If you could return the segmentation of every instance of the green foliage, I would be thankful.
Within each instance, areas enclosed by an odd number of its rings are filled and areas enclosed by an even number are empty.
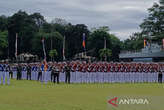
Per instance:
[[[110,60],[115,61],[119,61],[119,55],[122,48],[121,42],[115,35],[111,34],[110,33],[111,43],[112,56]]]
[[[7,53],[8,41],[8,32],[7,31],[1,32],[0,30],[0,55],[3,56],[1,55],[5,56],[6,51]]]
[[[7,31],[1,32],[0,30],[0,48],[7,48],[8,44],[7,40],[8,32]]]
[[[52,50],[54,48],[56,48],[56,50],[58,54],[56,57],[56,59],[61,60],[62,60],[62,52],[63,44],[62,46],[63,42],[63,36],[58,32],[53,32],[49,33],[46,39],[46,40],[45,44],[46,42],[47,51]]]
[[[16,33],[18,33],[18,54],[28,52],[32,53],[30,52],[32,52],[31,48],[28,47],[32,45],[32,40],[34,37],[37,31],[39,30],[36,24],[34,19],[29,15],[25,12],[20,10],[8,19],[8,26],[9,38],[9,42],[10,58],[13,58],[14,57],[15,49],[15,45]]]
[[[102,26],[98,28],[93,28],[91,29],[93,33],[95,31],[100,31],[109,32],[110,30],[108,26]]]
[[[62,60],[63,39],[65,35],[65,53],[66,59],[70,59],[74,57],[75,54],[80,53],[84,51],[82,44],[83,38],[83,33],[85,33],[86,37],[86,51],[88,51],[92,50],[92,52],[88,54],[90,55],[99,58],[99,50],[103,48],[104,46],[104,37],[106,38],[107,42],[107,48],[111,49],[112,51],[112,60],[114,59],[118,59],[118,55],[120,51],[120,45],[119,47],[120,42],[118,38],[115,36],[108,33],[109,31],[109,27],[107,26],[102,26],[90,33],[87,26],[84,24],[79,24],[73,25],[65,20],[60,18],[56,18],[50,23],[48,23],[40,13],[37,13],[29,14],[24,11],[21,11],[21,10],[11,16],[7,17],[3,16],[0,16],[0,31],[8,31],[8,34],[5,36],[8,36],[8,44],[6,44],[5,40],[2,38],[0,38],[1,43],[1,47],[4,49],[0,49],[0,53],[4,55],[5,57],[3,58],[7,58],[7,50],[9,50],[9,54],[11,59],[13,59],[15,53],[15,49],[16,33],[18,33],[18,54],[28,52],[37,55],[41,58],[45,55],[43,55],[42,43],[41,41],[44,36],[45,40],[45,47],[46,53],[49,53],[49,51],[55,48],[58,54],[56,57],[57,60]],[[50,60],[50,56],[47,56],[47,59]],[[9,43],[9,49],[7,49],[8,45]],[[113,49],[116,48],[118,49]]]
[[[144,46],[143,41],[144,43],[144,38],[149,39],[153,40],[152,41],[152,42],[156,42],[160,44],[162,44],[162,40],[164,37],[163,35],[164,31],[164,19],[163,21],[164,15],[164,5],[163,7],[164,0],[160,0],[160,4],[156,3],[154,3],[154,5],[152,7],[148,9],[149,14],[147,18],[145,18],[143,22],[140,26],[140,27],[142,30],[142,32],[140,33],[134,33],[134,34],[130,36],[130,38],[125,40],[123,43],[122,49],[125,50],[131,51],[138,50],[142,49]]]
[[[112,53],[112,51],[110,49],[106,48],[107,49],[104,48],[99,50],[99,55],[102,60],[105,59],[103,60],[107,61],[107,58],[111,57]]]
[[[33,54],[37,54],[37,55],[42,57],[44,56],[43,54],[42,43],[41,41],[43,37],[45,39],[45,43],[46,53],[47,53],[54,48],[58,48],[56,49],[58,54],[60,54],[56,57],[59,59],[62,59],[62,50],[61,52],[62,48],[63,36],[58,32],[44,33],[46,32],[41,31],[39,32],[35,35],[35,38],[33,38],[32,43],[32,50]],[[47,55],[48,59],[51,59],[48,57]]]
[[[94,30],[90,35],[89,40],[89,47],[87,47],[91,50],[95,50],[90,54],[93,56],[97,58],[98,60],[100,57],[99,50],[103,48],[104,48],[104,36],[106,40],[106,47],[112,51],[112,55],[109,56],[111,57],[110,60],[114,61],[118,61],[119,59],[119,55],[121,48],[120,46],[121,44],[120,40],[115,36],[116,35],[110,34],[108,33],[109,29],[109,27],[107,32],[107,27],[104,26]]]
[[[73,58],[75,54],[79,53],[84,51],[83,46],[82,48],[83,34],[84,32],[86,36],[86,45],[87,45],[89,33],[89,31],[86,25],[82,24],[73,25],[69,24],[65,27],[65,32],[66,42],[65,46],[66,44],[66,53],[65,51],[66,55],[66,58],[71,59],[69,58]]]
[[[52,59],[55,59],[53,58],[58,56],[58,53],[56,49],[51,50],[49,52],[49,56],[51,57],[51,61],[55,61]]]
[[[163,21],[164,15],[164,6],[157,3],[153,3],[155,4],[150,8],[148,10],[149,14],[147,18],[145,18],[143,22],[140,26],[142,30],[142,34],[147,37],[154,36],[158,39],[155,39],[159,42],[161,42],[162,38],[164,38],[162,34],[164,33],[164,19]],[[164,0],[159,1],[162,3],[163,1]]]
[[[144,37],[139,33],[134,33],[134,34],[130,36],[130,38],[124,41],[123,50],[134,51],[135,50],[139,50],[143,48],[144,46]]]
[[[7,30],[7,26],[8,18],[6,16],[2,15],[1,17],[0,15],[0,31],[4,31]]]
[[[111,48],[111,39],[109,33],[106,32],[101,30],[102,31],[99,30],[98,30],[94,31],[94,32],[90,34],[89,39],[89,48],[90,50],[94,50],[94,51],[91,55],[97,58],[99,58],[99,50],[103,48],[104,48],[104,36],[106,38],[106,42],[107,46],[105,47],[110,48]]]
[[[46,22],[43,16],[39,13],[34,13],[29,16],[35,21],[35,24],[39,27],[37,28],[41,28],[42,27],[45,22],[46,24]]]

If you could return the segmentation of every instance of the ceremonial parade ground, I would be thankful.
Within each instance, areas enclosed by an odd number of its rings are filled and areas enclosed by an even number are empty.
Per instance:
[[[164,96],[163,92],[164,88],[164,84],[152,83],[137,83],[133,84],[129,83],[119,84],[121,83],[101,84],[96,84],[98,83],[92,84],[70,84],[70,85],[62,83],[58,84],[51,83],[45,84],[41,84],[40,82],[36,81],[18,80],[12,79],[10,85],[1,85],[0,88],[0,110],[124,110],[123,108],[119,109],[111,109],[107,106],[109,106],[108,101],[110,98],[110,96],[136,96],[134,95],[143,96]],[[132,108],[128,108],[130,109],[125,109],[128,110],[132,110]],[[158,110],[162,110],[162,107],[161,109]]]

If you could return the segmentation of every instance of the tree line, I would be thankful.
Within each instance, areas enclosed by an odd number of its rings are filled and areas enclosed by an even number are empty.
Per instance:
[[[43,37],[45,40],[45,44],[47,56],[47,59],[50,60],[54,55],[56,60],[62,60],[63,40],[65,36],[65,55],[67,59],[71,59],[78,53],[80,53],[84,51],[82,44],[83,40],[83,33],[85,33],[86,39],[85,41],[86,45],[86,51],[90,55],[97,58],[97,60],[102,59],[99,57],[103,57],[103,55],[100,56],[100,52],[99,51],[104,48],[104,36],[106,39],[107,45],[107,49],[111,49],[109,56],[108,60],[118,60],[118,55],[120,51],[120,47],[116,52],[115,50],[116,46],[117,48],[121,42],[115,35],[109,34],[109,30],[108,27],[103,26],[97,29],[90,31],[86,25],[84,24],[78,24],[74,25],[61,18],[57,18],[53,19],[50,23],[45,20],[44,16],[43,16],[39,13],[37,13],[29,14],[24,11],[21,11],[21,10],[11,16],[7,17],[3,15],[1,16],[0,17],[0,59],[4,59],[8,58],[13,59],[15,58],[15,51],[16,33],[18,34],[17,45],[18,49],[17,47],[18,54],[23,53],[30,53],[36,55],[37,55],[41,58],[43,58],[42,43],[41,41]]]

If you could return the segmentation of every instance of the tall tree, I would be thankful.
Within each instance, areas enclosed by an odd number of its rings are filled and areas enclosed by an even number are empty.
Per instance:
[[[54,61],[54,58],[58,56],[57,50],[55,49],[49,51],[49,56],[51,57],[51,61]]]
[[[4,59],[8,57],[5,57],[9,54],[7,54],[8,50],[7,52],[8,48],[7,50],[8,45],[8,41],[7,36],[8,38],[8,32],[6,31],[1,32],[0,30],[0,59]]]
[[[97,30],[93,32],[92,32],[89,37],[89,48],[90,50],[94,50],[94,53],[93,51],[92,56],[97,57],[95,58],[99,58],[99,50],[103,48],[104,48],[104,36],[106,39],[106,44],[108,45],[105,47],[111,49],[111,41],[110,34],[105,31],[101,30]]]
[[[107,59],[111,57],[112,53],[112,51],[111,50],[107,48],[104,48],[99,50],[99,55],[101,59],[102,60],[107,61]]]
[[[134,51],[135,50],[139,50],[143,48],[144,47],[144,43],[142,42],[144,42],[144,38],[141,33],[134,33],[129,37],[131,38],[127,39],[124,41],[123,50]]]
[[[66,44],[65,42],[66,46],[66,57],[69,58],[73,58],[75,54],[82,52],[83,52],[82,42],[83,40],[83,33],[85,33],[86,37],[86,41],[87,43],[87,38],[89,35],[89,31],[86,25],[82,24],[72,25],[70,24],[66,26],[65,30]]]
[[[29,16],[35,21],[35,23],[38,27],[38,29],[41,28],[44,23],[46,23],[45,18],[44,20],[44,16],[43,16],[39,13],[34,13]]]
[[[3,31],[7,30],[7,26],[8,18],[6,16],[2,15],[0,17],[0,30]]]
[[[55,47],[58,54],[57,59],[60,60],[62,59],[62,46],[63,36],[58,32],[46,33],[42,31],[41,31],[39,32],[38,32],[32,40],[32,53],[37,55],[42,58],[44,58],[42,47],[42,45],[41,41],[43,37],[45,39],[45,43],[46,53],[48,54],[51,49],[52,51]],[[50,60],[50,58],[51,57],[47,56],[47,59]]]
[[[162,38],[164,38],[163,34],[164,32],[164,9],[163,0],[160,1],[161,4],[155,3],[154,4],[151,8],[148,9],[149,14],[148,16],[140,26],[142,30],[142,34],[148,37],[152,36],[156,36],[155,37],[157,41],[161,41]]]
[[[115,61],[119,61],[119,55],[122,48],[121,46],[121,42],[115,35],[111,34],[110,35],[111,41],[111,45],[112,55],[110,60]]]
[[[13,15],[14,16],[9,17],[8,24],[9,40],[9,46],[10,54],[10,58],[14,57],[15,48],[14,44],[15,46],[15,38],[17,32],[18,34],[18,54],[25,52],[31,52],[31,48],[28,47],[33,44],[31,43],[33,42],[31,42],[34,36],[38,29],[37,30],[37,25],[36,25],[34,20],[25,12],[20,10],[21,11],[19,11]]]

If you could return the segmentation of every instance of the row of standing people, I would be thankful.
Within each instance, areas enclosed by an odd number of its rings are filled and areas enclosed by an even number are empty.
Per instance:
[[[10,81],[9,83],[10,78],[13,78],[13,73],[15,70],[17,75],[16,78],[17,80],[21,80],[22,78],[22,74],[24,73],[21,73],[26,71],[26,78],[27,80],[31,80],[31,75],[33,71],[37,72],[38,74],[37,78],[38,82],[39,80],[43,81],[44,77],[44,73],[45,75],[47,71],[50,71],[51,73],[51,81],[55,83],[57,79],[57,83],[59,83],[60,68],[56,66],[52,66],[51,64],[51,68],[50,66],[46,71],[43,64],[40,66],[31,66],[30,64],[24,65],[19,64],[10,66],[10,65],[6,63],[4,64],[0,64],[0,83],[1,85],[1,79],[4,79],[3,80],[3,84],[5,84],[5,80],[7,76],[7,82],[9,85]],[[70,83],[70,75],[71,69],[68,63],[64,68],[63,72],[65,72],[65,81],[66,83]],[[4,77],[2,78],[1,78],[2,75]]]
[[[49,63],[48,65],[48,69],[45,71],[51,71],[51,81],[56,82],[56,78],[58,83],[59,83],[59,73],[61,72],[65,72],[65,82],[70,83],[70,73],[71,71],[76,72],[74,71],[87,72],[158,72],[163,69],[164,69],[164,64],[156,63],[151,63],[147,64],[143,63],[108,63],[106,62],[96,63],[72,62],[68,63],[62,62],[58,63]],[[0,64],[0,79],[1,81],[1,76],[3,76],[3,82],[5,81],[5,77],[7,77],[7,82],[9,85],[9,75],[12,79],[13,75],[13,71],[17,71],[17,80],[20,80],[22,76],[22,71],[26,71],[27,73],[27,80],[30,79],[31,81],[31,72],[33,71],[37,71],[38,73],[38,80],[42,78],[44,71],[44,65],[39,63],[35,64],[34,63],[30,64],[15,64],[11,65],[4,63],[5,64]],[[161,77],[160,74],[159,77]]]

